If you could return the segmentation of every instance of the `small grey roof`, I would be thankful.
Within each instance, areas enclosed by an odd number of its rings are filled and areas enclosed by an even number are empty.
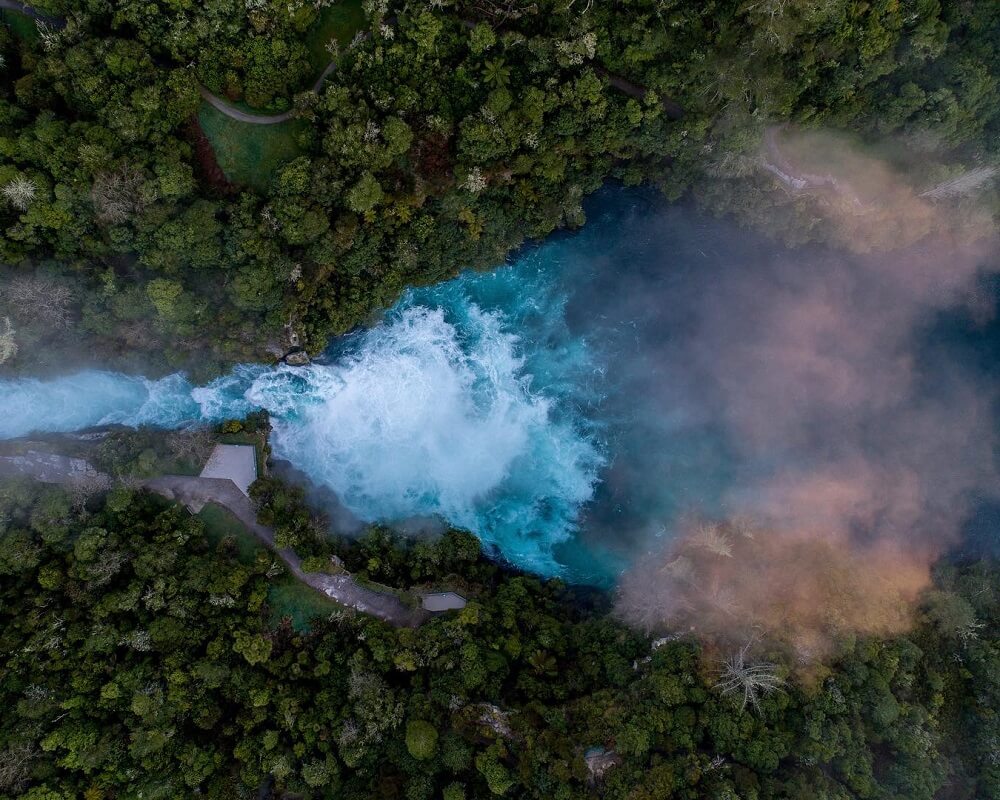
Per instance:
[[[228,478],[237,486],[244,495],[248,495],[249,486],[257,479],[256,456],[255,447],[248,445],[235,445],[217,444],[200,475],[203,478]]]
[[[445,592],[441,593],[433,593],[424,595],[422,599],[423,608],[428,611],[437,612],[460,609],[464,608],[467,603],[466,599],[453,592]]]

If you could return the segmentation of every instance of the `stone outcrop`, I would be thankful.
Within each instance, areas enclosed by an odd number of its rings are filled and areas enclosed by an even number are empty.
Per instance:
[[[303,350],[296,350],[286,354],[284,358],[284,363],[290,366],[304,366],[310,364],[311,360],[307,352]]]

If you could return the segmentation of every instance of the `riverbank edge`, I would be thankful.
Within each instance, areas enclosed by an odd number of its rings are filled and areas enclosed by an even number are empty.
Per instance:
[[[158,495],[171,502],[181,504],[194,516],[207,504],[215,504],[229,511],[252,536],[283,561],[289,572],[300,582],[347,609],[372,616],[397,628],[417,628],[434,616],[463,609],[468,600],[447,586],[402,589],[372,585],[332,562],[330,571],[314,571],[303,567],[304,560],[293,549],[277,547],[274,529],[259,523],[254,503],[231,479],[186,475],[166,474],[143,478],[118,480],[97,468],[88,457],[88,449],[112,433],[138,430],[121,425],[91,427],[70,433],[51,433],[33,434],[0,442],[0,480],[26,478],[34,481],[102,492],[122,483]],[[259,457],[265,459],[269,451],[266,432],[254,446]],[[447,608],[426,607],[425,598],[436,598],[429,606],[439,605],[446,596],[451,605]],[[82,486],[84,475],[89,485]]]

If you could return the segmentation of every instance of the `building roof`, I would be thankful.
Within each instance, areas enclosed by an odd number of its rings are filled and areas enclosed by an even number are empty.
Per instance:
[[[243,494],[248,496],[249,486],[257,479],[256,449],[251,445],[237,445],[217,444],[214,449],[199,477],[208,478],[228,478],[238,487]]]

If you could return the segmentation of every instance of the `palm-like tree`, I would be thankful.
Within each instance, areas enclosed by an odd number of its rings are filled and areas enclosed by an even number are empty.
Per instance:
[[[736,653],[724,661],[720,679],[714,686],[724,695],[742,693],[741,712],[750,704],[759,714],[760,710],[760,698],[779,690],[785,681],[776,674],[776,665],[768,662],[747,663],[747,656],[753,643],[752,638]]]
[[[495,59],[487,60],[484,65],[483,76],[486,83],[501,88],[509,85],[510,75],[510,69],[506,67],[502,59]]]

